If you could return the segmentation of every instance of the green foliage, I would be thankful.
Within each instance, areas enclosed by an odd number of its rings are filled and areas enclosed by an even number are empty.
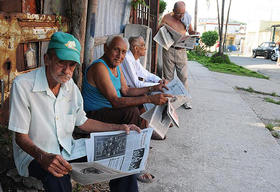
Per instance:
[[[221,54],[223,55],[219,55],[218,53],[213,54],[210,58],[210,61],[213,63],[222,63],[231,64],[231,62],[228,56],[229,55]]]
[[[227,63],[217,63],[211,62],[211,58],[210,57],[197,55],[196,52],[192,51],[190,51],[189,53],[188,51],[188,56],[189,60],[193,60],[198,62],[200,63],[209,69],[209,70],[217,72],[226,73],[236,75],[253,77],[267,79],[269,78],[265,76],[254,71],[249,70],[241,66],[235,64],[231,62],[229,64]]]
[[[167,4],[164,0],[160,0],[159,3],[159,14],[163,13],[166,8]]]
[[[255,90],[251,87],[245,88],[240,87],[236,86],[235,88],[239,90],[247,91],[247,92],[260,94],[265,95],[273,96],[276,97],[280,97],[280,95],[277,95],[275,92],[271,93],[264,92]]]
[[[274,131],[273,130],[274,125],[272,124],[266,124],[265,127],[266,128],[270,131]]]
[[[274,103],[275,104],[280,105],[280,101],[277,101],[271,98],[265,98],[263,99],[267,102]]]
[[[145,6],[148,7],[150,6],[147,6],[146,2],[144,1],[146,0],[133,0],[131,3],[132,7],[135,9],[137,9],[138,5],[141,4]]]
[[[201,40],[207,47],[212,47],[217,42],[218,38],[219,37],[217,32],[215,31],[209,31],[202,33]]]
[[[206,52],[205,47],[198,45],[199,46],[195,46],[195,48],[191,51],[193,52],[198,56],[206,56],[207,50]]]

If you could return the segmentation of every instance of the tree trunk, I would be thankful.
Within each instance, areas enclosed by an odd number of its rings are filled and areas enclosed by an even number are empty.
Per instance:
[[[220,56],[221,53],[220,51],[221,51],[220,47],[221,49],[222,35],[221,26],[220,17],[219,4],[218,0],[216,0],[217,6],[217,13],[218,17],[217,15],[218,22],[218,26],[219,38],[219,52],[218,50]]]
[[[224,47],[226,43],[227,29],[228,24],[229,20],[229,16],[231,5],[232,0],[230,0],[227,13],[227,18],[225,28],[224,38],[223,43],[223,47]]]
[[[197,10],[198,4],[198,0],[195,0],[195,11],[194,24],[194,31],[197,31]]]

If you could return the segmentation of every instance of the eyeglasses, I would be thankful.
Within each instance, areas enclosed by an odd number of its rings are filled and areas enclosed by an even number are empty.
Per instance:
[[[145,44],[140,44],[142,45],[134,45],[142,48],[145,48]]]
[[[185,15],[183,14],[185,13],[180,13],[174,12],[174,15],[179,16]]]

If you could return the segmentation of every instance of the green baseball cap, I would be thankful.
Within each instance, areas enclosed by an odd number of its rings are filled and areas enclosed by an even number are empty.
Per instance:
[[[51,39],[48,46],[48,49],[55,49],[56,54],[59,59],[61,60],[65,60],[74,61],[80,64],[80,53],[81,47],[79,41],[72,35],[67,33],[61,32],[55,32],[51,37]]]

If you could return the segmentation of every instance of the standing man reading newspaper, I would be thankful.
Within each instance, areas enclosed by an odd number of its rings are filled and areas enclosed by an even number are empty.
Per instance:
[[[188,90],[187,73],[187,55],[186,50],[187,49],[174,46],[171,46],[168,50],[162,49],[163,69],[163,75],[166,80],[171,81],[174,77],[175,67],[177,74],[178,78],[182,81],[186,89]],[[197,34],[193,29],[191,23],[191,17],[186,11],[185,7],[185,3],[183,1],[179,1],[174,4],[173,12],[166,14],[163,18],[159,27],[159,28],[165,24],[166,24],[182,35],[186,35],[186,31],[187,32],[191,35]],[[192,108],[189,102],[188,102],[184,104],[184,105],[186,109],[190,109]]]
[[[72,79],[73,72],[77,64],[80,64],[80,44],[78,40],[69,34],[61,32],[57,32],[52,35],[47,52],[44,56],[44,66],[25,74],[19,76],[13,81],[10,110],[9,129],[14,131],[13,147],[15,164],[20,175],[25,176],[32,176],[42,181],[45,191],[68,192],[72,192],[72,187],[69,174],[72,168],[68,161],[86,161],[86,152],[84,140],[73,140],[72,134],[75,126],[87,132],[94,132],[120,130],[125,130],[127,133],[130,130],[140,130],[136,125],[130,125],[110,124],[87,118],[83,108],[83,102],[81,94],[78,88]],[[127,187],[119,191],[138,191],[136,179],[129,176],[123,179],[122,185]],[[111,186],[111,191],[116,191],[116,186]]]

